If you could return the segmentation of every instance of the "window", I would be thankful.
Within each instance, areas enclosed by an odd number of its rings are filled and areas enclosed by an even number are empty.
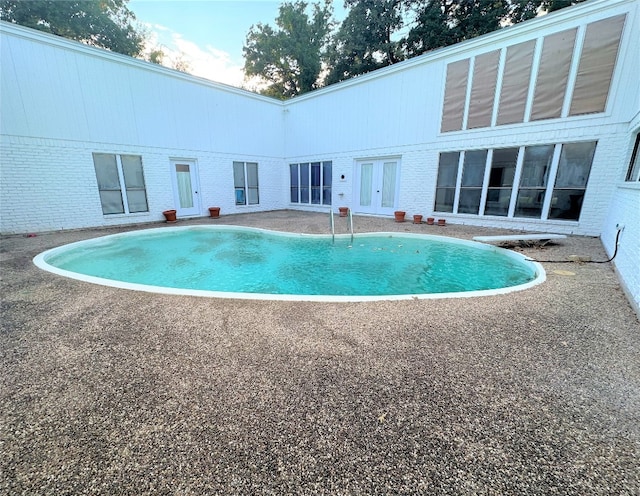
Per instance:
[[[635,143],[631,158],[629,167],[626,178],[626,181],[640,181],[640,133],[636,135]]]
[[[579,142],[560,145],[553,144],[491,150],[477,150],[440,153],[434,208],[434,212],[448,212],[458,214],[485,215],[519,218],[578,220],[581,210],[597,142]],[[640,173],[640,139],[636,136],[635,146],[627,176],[629,180],[638,181]]]
[[[291,203],[296,203],[318,205],[331,205],[332,187],[332,161],[290,164],[290,199]]]
[[[496,88],[498,66],[500,55],[499,49],[491,52],[480,55],[475,58],[471,93],[469,105],[467,129],[470,129],[490,126],[492,118]]]
[[[595,150],[596,142],[584,142],[580,143],[563,144],[554,186],[549,218],[571,220],[578,220],[580,213]]]
[[[626,19],[626,13],[588,24],[576,79],[569,115],[576,115],[601,112],[605,111],[611,80],[615,66],[623,27]]]
[[[124,214],[148,211],[147,197],[141,157],[133,155],[121,155],[98,153],[94,153],[93,158],[103,214]]]
[[[470,58],[447,64],[447,69],[441,126],[441,132],[461,130],[463,122]]]
[[[548,180],[554,153],[554,145],[542,145],[536,146],[526,147],[524,157],[514,215],[516,217],[526,217],[539,218],[541,217]]]
[[[479,212],[487,155],[488,150],[477,150],[475,151],[469,151],[465,152],[461,187],[458,208],[458,213],[465,213],[478,214]]]
[[[440,212],[453,212],[458,172],[458,168],[460,152],[448,152],[440,154],[439,163],[439,167],[436,190],[436,197],[434,210]]]
[[[235,205],[248,205],[259,204],[258,168],[258,164],[249,162],[233,162],[234,183],[235,193]]]
[[[510,148],[508,149],[500,149],[494,150],[493,155],[489,179],[489,184],[487,194],[487,200],[484,213],[488,215],[507,216],[511,197],[514,180],[519,149],[517,148]]]
[[[577,29],[572,29],[549,35],[544,38],[539,68],[536,81],[535,92],[531,114],[531,120],[536,120],[552,118],[557,118],[561,116],[569,75]]]

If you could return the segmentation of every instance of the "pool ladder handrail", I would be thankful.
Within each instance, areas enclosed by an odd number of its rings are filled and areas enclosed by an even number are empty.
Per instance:
[[[347,229],[351,236],[351,244],[353,244],[354,237],[353,220],[353,216],[351,210],[352,209],[348,209],[347,214]],[[330,216],[330,226],[332,237],[332,243],[335,244],[335,229],[334,212],[331,208],[329,212]]]
[[[332,243],[335,244],[335,227],[334,214],[333,209],[330,209],[329,213],[330,215],[330,226],[332,237]]]

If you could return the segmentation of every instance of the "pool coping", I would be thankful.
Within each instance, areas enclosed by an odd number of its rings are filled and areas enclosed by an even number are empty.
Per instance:
[[[370,296],[274,294],[217,291],[166,287],[120,281],[82,274],[56,267],[47,263],[46,258],[70,248],[93,243],[98,239],[124,237],[135,235],[143,231],[147,233],[164,232],[168,230],[236,230],[268,233],[272,235],[288,237],[307,237],[331,239],[334,235],[322,234],[295,233],[229,224],[216,226],[210,225],[195,225],[164,227],[136,230],[100,236],[70,243],[47,250],[33,257],[33,262],[38,268],[61,276],[94,284],[123,289],[150,293],[245,300],[325,302],[363,302],[482,297],[506,294],[531,288],[546,281],[546,272],[541,264],[522,254],[481,242],[440,235],[392,232],[373,232],[357,233],[356,238],[379,236],[406,238],[435,239],[449,243],[465,245],[480,249],[497,252],[513,259],[531,264],[535,272],[535,277],[532,281],[514,286],[494,289],[444,293],[425,293],[394,295],[378,295]],[[351,234],[335,234],[336,239],[351,239]]]

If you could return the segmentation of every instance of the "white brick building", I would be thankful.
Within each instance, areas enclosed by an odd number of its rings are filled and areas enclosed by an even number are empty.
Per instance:
[[[640,128],[640,10],[638,0],[593,0],[283,102],[7,23],[0,23],[1,72],[0,101],[0,232],[6,234],[160,221],[164,210],[176,209],[181,217],[208,215],[207,207],[219,205],[224,213],[286,209],[326,210],[347,204],[356,214],[391,215],[398,209],[459,223],[537,231],[599,236],[610,256],[615,252],[616,225],[625,225],[614,264],[636,310],[640,309],[640,166],[632,166]]]

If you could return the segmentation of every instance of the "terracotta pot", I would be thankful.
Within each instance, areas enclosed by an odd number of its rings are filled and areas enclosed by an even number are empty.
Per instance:
[[[163,215],[165,216],[166,222],[170,223],[171,222],[175,222],[177,221],[176,214],[176,210],[165,210],[167,211],[163,211]]]
[[[210,217],[213,218],[219,218],[220,216],[220,207],[210,207],[209,209]]]
[[[432,217],[428,217],[427,220],[427,225],[434,225],[435,219]]]
[[[339,207],[339,216],[342,217],[346,217],[348,213],[349,209],[348,207]]]
[[[404,222],[405,220],[405,218],[406,212],[402,211],[395,211],[394,214],[396,223],[397,222]]]
[[[416,224],[421,224],[423,216],[421,215],[414,215],[413,218],[413,223]]]
[[[445,226],[446,224],[446,220],[444,219],[438,219],[438,226]]]

